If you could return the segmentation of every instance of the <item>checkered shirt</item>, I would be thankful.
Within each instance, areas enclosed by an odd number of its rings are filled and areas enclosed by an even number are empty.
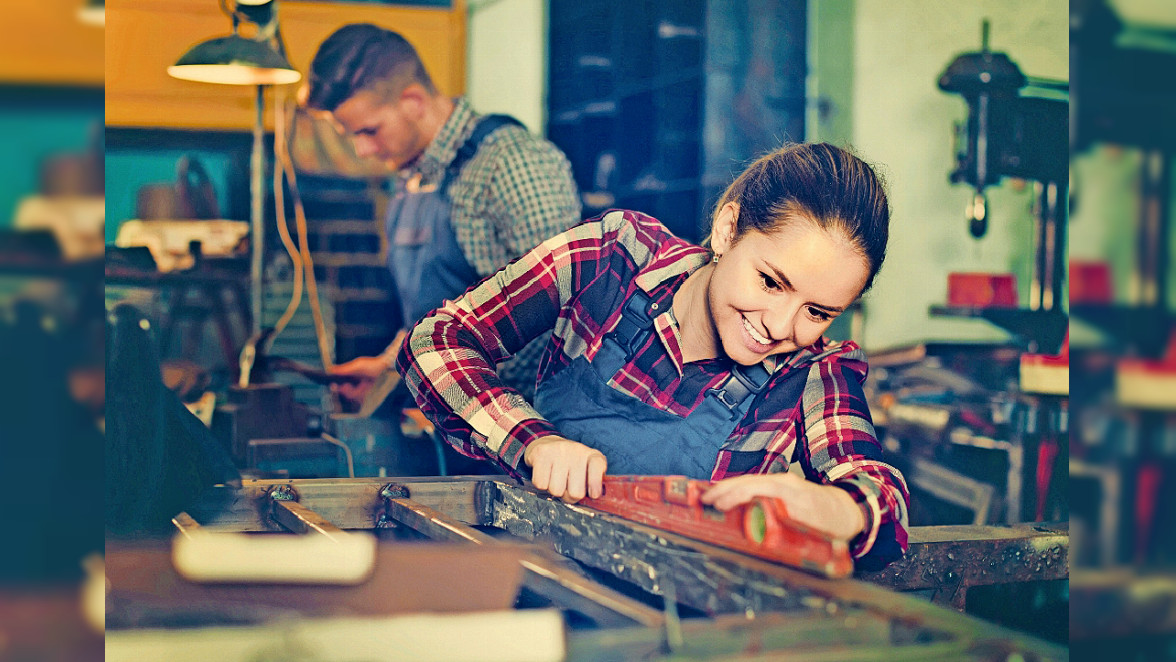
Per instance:
[[[481,277],[488,276],[540,243],[580,222],[581,205],[568,160],[556,146],[519,126],[507,124],[488,135],[448,188],[451,207],[451,222],[466,259]],[[457,98],[453,112],[436,137],[410,169],[402,172],[402,177],[420,173],[422,186],[439,183],[446,169],[473,131],[480,117],[464,98]]]
[[[489,276],[540,243],[580,222],[581,205],[568,160],[556,146],[519,125],[504,125],[485,137],[477,150],[448,188],[451,211],[450,221],[464,256],[480,277]],[[423,186],[438,184],[460,148],[473,132],[481,115],[475,113],[466,99],[456,98],[454,111],[417,162],[397,175],[407,178],[420,173]],[[499,373],[506,381],[529,395],[534,382],[543,343],[538,341],[499,367]]]
[[[726,356],[683,364],[680,331],[672,312],[672,297],[689,275],[709,261],[708,251],[675,237],[656,220],[635,212],[613,211],[551,239],[416,325],[396,362],[418,404],[452,446],[470,456],[492,459],[517,478],[527,471],[522,455],[528,442],[559,432],[516,392],[505,386],[491,367],[536,337],[549,339],[539,370],[539,382],[583,356],[591,360],[619,321],[623,304],[637,288],[647,293],[662,313],[654,317],[654,332],[610,381],[612,387],[645,403],[682,417],[690,414],[730,373],[733,363]],[[884,461],[861,386],[868,370],[863,352],[852,342],[837,343],[822,339],[814,345],[764,361],[771,380],[720,449],[711,478],[717,480],[737,475],[802,470],[808,479],[841,487],[852,495],[866,517],[867,529],[850,543],[859,562],[873,550],[869,567],[895,559],[906,550],[909,495],[902,474]],[[802,370],[806,381],[799,401],[772,386]]]

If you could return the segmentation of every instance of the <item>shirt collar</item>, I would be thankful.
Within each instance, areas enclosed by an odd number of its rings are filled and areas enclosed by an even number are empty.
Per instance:
[[[445,169],[453,160],[459,148],[473,132],[478,116],[464,97],[456,97],[454,101],[454,109],[434,139],[411,167],[401,174],[405,176],[420,174],[423,182],[432,183],[440,181]]]

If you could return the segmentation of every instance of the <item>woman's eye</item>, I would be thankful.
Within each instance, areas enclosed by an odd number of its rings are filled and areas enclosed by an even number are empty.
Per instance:
[[[815,319],[823,322],[832,319],[832,315],[820,309],[812,307],[809,307],[808,310],[810,315]]]
[[[778,284],[772,277],[762,272],[760,274],[763,286],[768,289],[773,290],[780,288]]]

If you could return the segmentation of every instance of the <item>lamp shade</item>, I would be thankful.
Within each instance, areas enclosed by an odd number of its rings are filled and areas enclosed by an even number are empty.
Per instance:
[[[301,80],[301,75],[285,58],[266,43],[235,35],[209,39],[196,45],[182,55],[176,63],[168,68],[169,75],[181,79],[213,83],[243,85],[277,85],[293,83]]]
[[[105,22],[104,0],[87,0],[78,12],[78,16],[81,21],[90,25],[103,26]]]

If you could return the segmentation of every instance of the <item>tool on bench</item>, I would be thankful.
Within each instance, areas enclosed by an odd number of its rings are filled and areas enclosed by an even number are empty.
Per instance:
[[[324,385],[335,383],[355,383],[361,381],[361,376],[332,374],[286,357],[276,356],[264,356],[264,368],[271,372],[294,372],[317,384]]]
[[[711,483],[682,476],[605,476],[602,497],[583,499],[579,504],[650,526],[829,577],[847,577],[853,572],[853,562],[846,543],[791,519],[781,499],[758,496],[748,503],[727,511],[721,511],[702,503],[699,498]]]
[[[246,387],[252,382],[263,381],[269,377],[271,372],[295,372],[318,384],[325,385],[333,383],[352,383],[362,380],[359,376],[333,374],[286,357],[268,355],[273,343],[274,328],[266,327],[248,339],[240,354],[239,365],[240,373],[239,386]]]

